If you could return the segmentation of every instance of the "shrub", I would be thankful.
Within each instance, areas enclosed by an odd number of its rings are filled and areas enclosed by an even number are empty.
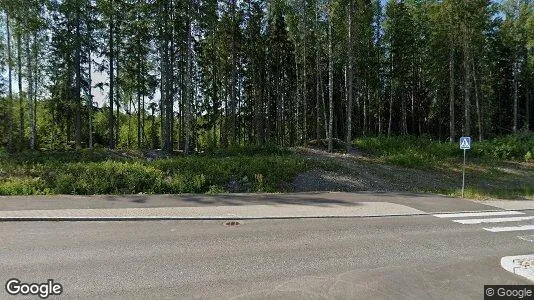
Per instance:
[[[419,167],[436,166],[450,159],[456,159],[462,156],[462,152],[459,148],[458,143],[442,142],[422,137],[405,136],[389,137],[380,136],[374,137],[357,139],[353,142],[358,148],[370,154],[383,159],[388,162],[409,167]],[[492,160],[496,159],[513,160],[531,160],[534,152],[534,134],[520,134],[501,137],[481,142],[473,141],[472,149],[469,152],[469,156],[481,159]]]
[[[100,163],[81,163],[69,164],[61,169],[61,174],[56,178],[55,189],[57,193],[66,194],[101,194],[134,193],[145,192],[152,193],[158,189],[158,184],[161,184],[163,176],[162,172],[152,167],[146,166],[138,162],[130,163],[108,161]]]
[[[39,156],[39,152],[29,152],[0,161],[0,194],[31,194],[46,193],[69,194],[114,194],[137,193],[193,193],[235,191],[264,191],[271,192],[280,191],[284,185],[307,167],[303,159],[282,149],[275,150],[275,154],[261,154],[266,148],[257,148],[249,151],[250,155],[241,154],[242,149],[229,156],[216,156],[198,155],[194,156],[165,158],[149,162],[130,155],[123,157],[107,151],[80,151],[46,152]]]
[[[53,192],[45,186],[45,182],[38,178],[11,178],[11,179],[0,181],[0,195],[25,195],[46,194],[50,194]]]

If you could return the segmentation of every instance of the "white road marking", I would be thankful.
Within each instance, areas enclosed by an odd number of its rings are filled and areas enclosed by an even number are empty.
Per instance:
[[[499,218],[479,219],[473,219],[453,220],[453,222],[454,222],[462,224],[473,224],[490,223],[511,222],[516,222],[534,219],[534,216],[525,216],[523,217],[515,217]]]
[[[525,214],[524,212],[514,211],[496,211],[492,212],[476,212],[470,213],[442,214],[438,214],[432,215],[439,218],[454,218],[475,217],[496,216],[516,215],[520,215]]]
[[[531,242],[534,242],[534,235],[530,235],[526,236],[518,236],[519,239]]]
[[[522,225],[524,226],[505,227],[500,227],[484,228],[484,230],[492,232],[506,232],[519,231],[534,230],[534,225]]]

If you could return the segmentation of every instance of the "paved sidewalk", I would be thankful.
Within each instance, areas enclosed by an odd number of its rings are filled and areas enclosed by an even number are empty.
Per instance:
[[[0,211],[27,210],[87,209],[126,208],[188,207],[219,206],[266,205],[293,204],[297,205],[328,206],[333,205],[352,206],[362,202],[388,202],[407,206],[423,211],[437,213],[441,212],[493,210],[501,209],[484,203],[437,195],[429,194],[400,193],[360,192],[353,193],[339,192],[308,192],[304,193],[268,194],[245,193],[241,194],[220,194],[216,195],[196,194],[166,195],[96,195],[86,196],[64,195],[38,196],[0,196]]]
[[[361,202],[351,206],[337,205],[320,206],[287,204],[269,205],[214,206],[192,207],[141,208],[97,209],[76,209],[40,210],[0,211],[0,220],[7,221],[16,220],[112,220],[169,219],[258,219],[281,218],[317,218],[340,217],[363,217],[388,216],[421,215],[426,213],[422,211],[405,206],[386,202]]]
[[[534,209],[534,201],[475,201],[428,194],[359,192],[355,193],[333,192],[310,192],[306,193],[270,194],[224,194],[216,195],[194,194],[172,195],[105,195],[83,196],[64,195],[42,196],[0,196],[0,220],[74,220],[169,219],[225,219],[294,218],[394,216],[424,214],[465,212]]]
[[[519,209],[524,210],[528,209],[530,210],[534,210],[534,201],[530,200],[488,200],[490,201],[485,201],[482,203],[489,205],[508,210],[514,210]]]

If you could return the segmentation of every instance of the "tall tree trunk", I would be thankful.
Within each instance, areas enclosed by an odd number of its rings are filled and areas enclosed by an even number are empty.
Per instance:
[[[391,75],[390,82],[389,109],[388,130],[388,136],[391,136],[392,132],[393,114],[393,108],[394,92],[394,88],[393,67],[393,53],[391,53],[390,62],[390,69]]]
[[[146,127],[145,129],[146,121],[146,108],[145,96],[143,93],[142,98],[142,136],[141,135],[142,141],[142,146],[143,148],[146,146],[144,146],[146,142]]]
[[[451,45],[449,53],[449,133],[450,131],[449,140],[451,143],[455,141],[455,78],[454,53],[454,49]]]
[[[6,17],[6,30],[7,48],[8,80],[8,110],[7,114],[8,132],[8,153],[13,153],[13,105],[12,82],[12,72],[11,49],[10,23],[9,14],[7,10],[5,11]]]
[[[528,82],[527,87],[525,103],[525,128],[528,132],[530,129],[530,114],[531,90],[529,87],[532,85],[529,83]]]
[[[328,30],[329,46],[328,44],[329,50],[329,115],[328,138],[328,151],[331,152],[333,151],[333,92],[333,56],[332,33],[332,18],[333,14],[332,11],[332,7],[330,7],[329,15],[328,20]]]
[[[120,22],[117,22],[116,33],[116,44],[115,59],[116,81],[116,85],[115,106],[116,104],[115,111],[115,115],[116,113],[115,120],[116,124],[115,131],[115,139],[116,143],[120,144],[120,113],[121,99],[122,101],[121,95],[121,91],[120,68],[120,43],[121,39],[120,32]]]
[[[139,91],[139,90],[136,91],[137,101],[137,145],[138,149],[141,149],[142,147],[142,129],[141,116],[142,112],[141,103],[141,95]]]
[[[471,101],[470,96],[471,90],[470,86],[471,80],[470,72],[471,66],[469,65],[469,61],[470,57],[467,38],[464,43],[464,58],[463,62],[464,68],[464,97],[465,97],[464,101],[465,109],[464,113],[465,125],[465,135],[470,137],[471,131]]]
[[[19,103],[19,118],[20,126],[19,130],[20,138],[20,142],[23,143],[24,142],[25,134],[24,110],[22,92],[23,94],[22,77],[22,39],[20,31],[17,34],[17,57],[18,77],[18,81]]]
[[[128,112],[127,110],[128,118],[128,122],[127,141],[127,145],[129,149],[131,145],[131,127],[132,109],[132,101],[133,101],[132,97],[132,93],[130,92],[128,104]]]
[[[32,94],[33,98],[32,101],[33,105],[32,114],[31,116],[33,120],[32,119],[34,138],[34,144],[37,144],[37,128],[36,130],[37,122],[37,116],[36,118],[37,110],[37,98],[38,94],[39,74],[38,48],[37,41],[38,41],[37,36],[37,32],[34,30],[33,35],[34,44],[33,42],[33,59],[34,63],[33,70],[33,81],[32,79],[33,85]]]
[[[172,92],[173,82],[173,70],[172,63],[174,58],[173,54],[174,50],[172,42],[173,38],[172,17],[172,13],[173,9],[172,1],[170,1],[169,8],[166,12],[166,18],[168,21],[165,31],[165,46],[164,48],[166,61],[165,76],[166,80],[165,87],[165,124],[164,147],[164,151],[169,154],[173,152],[172,138],[173,126],[173,96]]]
[[[315,44],[316,50],[316,90],[316,103],[315,107],[316,113],[316,139],[318,140],[321,138],[320,129],[321,118],[320,113],[320,82],[321,78],[320,67],[320,58],[319,27],[319,0],[317,0],[315,7],[315,22],[314,26],[315,28],[316,46]]]
[[[91,51],[89,51],[88,56],[88,87],[87,100],[88,118],[88,140],[89,138],[88,145],[89,149],[93,149],[93,132],[92,108],[93,104],[92,85],[92,64]]]
[[[34,114],[33,99],[33,75],[31,59],[30,50],[30,42],[31,36],[28,34],[26,37],[26,58],[27,62],[28,84],[28,96],[27,96],[29,112],[30,128],[30,149],[35,151],[35,142],[36,136],[34,118],[33,119]]]
[[[516,133],[518,129],[518,69],[518,64],[516,60],[514,60],[513,65],[513,88],[514,92],[513,97],[514,102],[513,103],[513,132]]]
[[[237,76],[236,67],[237,69],[236,53],[237,55],[235,36],[237,33],[235,32],[236,26],[236,0],[231,0],[232,19],[231,24],[232,27],[231,32],[231,67],[230,92],[230,111],[231,115],[230,120],[230,145],[233,146],[236,144],[236,133],[237,135],[236,126],[236,114],[237,100],[236,94]]]
[[[352,25],[353,5],[353,1],[349,2],[347,10],[348,26],[348,71],[347,78],[348,76],[347,91],[347,133],[346,140],[347,152],[350,151],[352,142],[352,104],[353,82],[353,48]]]
[[[165,150],[165,118],[166,96],[166,79],[167,73],[166,69],[167,61],[167,49],[166,51],[167,46],[164,35],[165,29],[162,29],[162,41],[160,51],[161,55],[160,60],[160,101],[159,105],[160,123],[160,138],[161,136],[160,147]]]
[[[115,149],[115,135],[114,131],[115,127],[114,114],[114,85],[115,81],[114,74],[114,59],[115,61],[114,52],[114,15],[113,0],[110,0],[110,6],[112,11],[110,15],[109,34],[109,61],[110,65],[109,102],[109,121],[108,125],[109,129],[109,149]]]
[[[298,53],[295,53],[295,61],[296,89],[296,99],[297,103],[296,108],[296,116],[297,120],[300,120],[300,106],[304,101],[304,95],[302,95],[301,90],[301,86],[300,69],[299,64]],[[298,128],[300,128],[300,131],[299,140],[303,141],[304,139],[304,135],[303,122],[299,122]]]
[[[186,45],[186,60],[185,83],[185,120],[185,124],[184,128],[185,134],[185,139],[184,152],[186,155],[190,153],[190,139],[192,135],[191,130],[191,91],[192,87],[191,76],[191,69],[192,53],[191,49],[192,43],[191,20],[187,16],[186,27],[187,32]],[[190,6],[191,2],[187,5]]]
[[[324,135],[325,139],[328,139],[328,131],[329,133],[328,123],[327,108],[325,91],[324,82],[321,81],[321,91],[322,109],[323,117],[322,115],[323,123]],[[322,73],[321,76],[322,78]]]
[[[476,104],[477,120],[479,137],[479,141],[483,141],[484,137],[483,136],[483,123],[482,110],[480,101],[479,96],[479,87],[478,83],[477,76],[475,61],[474,59],[471,60],[472,66],[472,74],[474,86],[475,98]]]
[[[365,94],[362,98],[363,110],[363,120],[362,133],[365,137],[366,136],[368,132],[369,114],[369,102],[370,94],[369,96],[370,90],[367,81],[367,79],[365,79],[364,87],[365,89]],[[365,74],[363,74],[363,76],[368,76]]]
[[[81,79],[81,45],[80,22],[80,9],[78,6],[76,13],[76,30],[75,35],[76,41],[75,45],[76,47],[75,62],[76,72],[75,93],[74,98],[76,102],[75,105],[75,136],[76,148],[81,148]]]
[[[303,43],[303,53],[304,51],[303,58],[303,87],[302,91],[303,95],[303,122],[304,132],[303,136],[305,142],[308,141],[308,104],[307,106],[308,102],[307,79],[307,57],[306,40],[307,36],[305,33]]]
[[[407,126],[407,113],[406,94],[406,87],[404,86],[402,87],[401,98],[401,102],[402,118],[401,122],[402,132],[403,135],[407,135],[408,131]]]

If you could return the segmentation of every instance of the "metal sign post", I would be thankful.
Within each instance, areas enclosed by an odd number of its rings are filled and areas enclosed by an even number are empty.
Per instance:
[[[465,182],[465,174],[466,158],[466,154],[467,150],[471,149],[471,138],[469,137],[461,137],[460,140],[460,149],[462,149],[464,153],[463,167],[462,186],[462,198],[464,198]]]
[[[463,151],[464,155],[463,164],[463,168],[462,185],[462,198],[464,198],[465,181],[465,170],[466,158],[466,154],[467,150],[465,148]]]

